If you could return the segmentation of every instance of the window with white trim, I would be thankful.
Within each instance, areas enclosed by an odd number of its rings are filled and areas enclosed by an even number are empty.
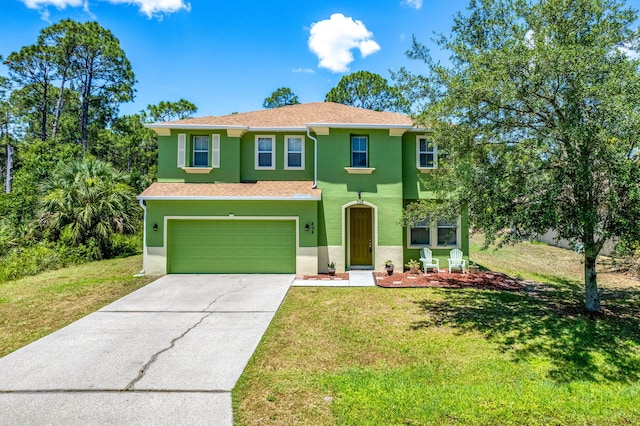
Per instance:
[[[438,161],[438,153],[437,148],[434,143],[424,136],[418,136],[416,146],[417,144],[417,167],[421,169],[426,168],[436,168]]]
[[[271,170],[275,169],[275,137],[271,136],[257,135],[255,141],[255,169]]]
[[[417,246],[431,246],[430,229],[430,220],[425,220],[415,224],[415,225],[410,228],[409,236],[410,240],[410,245]]]
[[[457,233],[458,227],[457,220],[439,219],[437,226],[437,245],[440,247],[456,247],[458,244],[458,240]]]
[[[298,170],[304,169],[304,136],[285,136],[285,169]]]
[[[367,150],[368,140],[367,136],[351,136],[351,167],[356,168],[368,168],[368,152]]]
[[[433,220],[427,220],[417,223],[413,226],[407,228],[407,244],[408,248],[418,248],[422,247],[441,248],[455,248],[460,247],[460,218],[452,220],[445,219]]]
[[[209,167],[209,136],[193,136],[193,162],[192,160],[193,167]]]

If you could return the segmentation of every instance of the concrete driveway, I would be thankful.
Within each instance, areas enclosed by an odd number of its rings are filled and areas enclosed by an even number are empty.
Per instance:
[[[233,424],[230,392],[244,369],[294,279],[295,275],[168,275],[78,321],[0,359],[0,425],[52,424],[77,425],[100,424],[180,425],[187,424],[229,425]]]

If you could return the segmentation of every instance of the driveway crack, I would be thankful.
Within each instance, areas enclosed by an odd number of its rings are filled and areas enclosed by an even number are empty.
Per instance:
[[[175,346],[176,342],[183,338],[190,332],[201,324],[207,318],[215,312],[210,312],[186,330],[180,335],[176,337],[170,341],[170,345],[152,355],[148,362],[143,365],[138,374],[136,378],[131,381],[124,389],[124,391],[131,391],[137,382],[138,383],[144,377],[149,368],[158,358],[162,354],[170,350]]]
[[[143,379],[150,366],[155,363],[159,356],[175,347],[176,343],[183,338],[190,332],[202,324],[204,320],[217,312],[207,312],[219,299],[230,294],[242,291],[242,290],[246,289],[248,284],[241,280],[241,287],[220,295],[208,304],[201,312],[206,314],[198,321],[178,336],[171,340],[169,346],[153,354],[149,360],[142,367],[139,371],[137,377],[127,384],[127,386],[122,390],[127,391],[131,391],[138,382]]]

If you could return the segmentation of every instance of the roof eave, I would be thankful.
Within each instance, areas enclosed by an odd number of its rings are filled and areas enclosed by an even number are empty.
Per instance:
[[[137,196],[137,199],[143,201],[321,201],[321,196],[302,195],[298,196],[271,196],[273,197],[265,196],[173,196],[169,195],[155,196],[142,196],[144,195]]]
[[[250,128],[247,126],[231,125],[219,125],[197,124],[186,124],[164,123],[152,123],[150,124],[145,124],[144,127],[151,129],[177,129],[188,129],[211,130],[217,130],[232,129],[247,130]]]
[[[412,130],[417,128],[410,124],[383,124],[361,123],[308,123],[304,126],[275,127],[257,127],[234,125],[220,125],[198,124],[183,124],[161,123],[144,124],[144,127],[151,129],[169,129],[178,130],[182,129],[189,130],[217,130],[234,129],[254,132],[267,131],[305,131],[309,128],[314,127],[347,128],[390,129],[403,129]]]
[[[343,128],[382,129],[406,129],[408,130],[413,128],[413,125],[409,124],[387,124],[357,123],[307,123],[307,128],[316,127]]]

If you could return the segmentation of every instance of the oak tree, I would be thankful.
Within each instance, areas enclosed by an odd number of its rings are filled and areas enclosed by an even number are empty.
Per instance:
[[[467,11],[456,16],[451,34],[437,39],[438,45],[450,53],[450,64],[436,62],[425,46],[415,40],[409,57],[425,61],[426,71],[421,75],[423,99],[411,99],[426,105],[417,119],[427,129],[433,143],[448,156],[440,161],[436,172],[428,176],[429,184],[438,189],[440,203],[415,203],[406,210],[404,220],[408,225],[427,215],[468,206],[473,227],[484,232],[488,242],[517,242],[555,228],[560,237],[584,245],[584,276],[587,311],[601,311],[597,284],[596,259],[605,242],[613,237],[640,238],[637,220],[640,215],[640,175],[638,141],[640,130],[640,82],[638,54],[638,31],[633,28],[638,14],[617,0],[472,0]]]

